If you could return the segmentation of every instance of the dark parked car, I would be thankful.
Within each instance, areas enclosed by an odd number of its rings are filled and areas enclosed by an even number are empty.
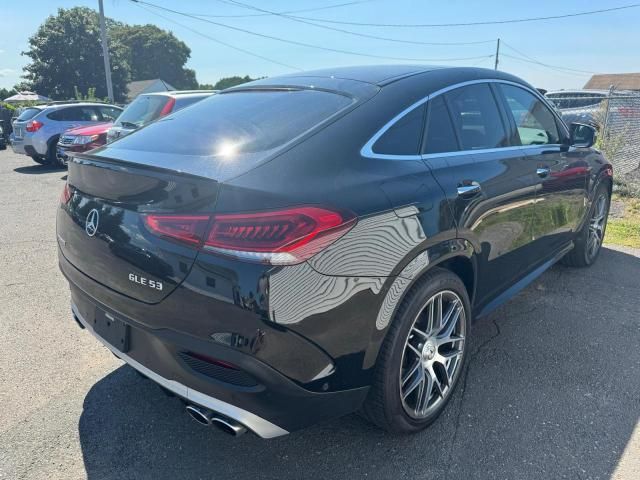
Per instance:
[[[193,104],[216,93],[216,91],[210,90],[186,90],[184,91],[171,91],[142,94],[135,98],[135,100],[129,104],[108,131],[107,136],[107,141],[110,142],[127,135],[140,128],[162,117]]]
[[[0,150],[3,150],[7,148],[7,139],[6,139],[2,124],[2,121],[0,121]]]
[[[104,147],[73,157],[56,219],[60,268],[70,283],[73,317],[121,359],[186,402],[188,412],[198,421],[237,434],[247,429],[262,437],[272,437],[360,409],[371,421],[393,432],[414,432],[427,426],[441,413],[459,381],[468,350],[471,320],[487,315],[560,259],[572,266],[588,266],[597,259],[605,229],[611,188],[611,166],[592,145],[595,130],[587,125],[568,128],[537,90],[519,78],[495,70],[413,66],[376,66],[332,69],[266,79],[229,89]]]

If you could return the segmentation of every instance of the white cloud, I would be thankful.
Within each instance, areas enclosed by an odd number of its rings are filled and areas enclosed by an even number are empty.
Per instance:
[[[5,69],[0,69],[0,77],[4,77],[12,75],[16,73],[17,73],[16,70],[8,68],[3,68]]]

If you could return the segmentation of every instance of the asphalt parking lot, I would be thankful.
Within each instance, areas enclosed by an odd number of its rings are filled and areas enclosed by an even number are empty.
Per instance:
[[[177,399],[167,397],[153,383],[138,376],[74,323],[70,316],[68,288],[56,265],[55,213],[66,172],[36,165],[30,158],[0,150],[0,479],[121,479],[206,478],[227,479],[347,478],[640,479],[640,251],[606,248],[594,268],[581,271],[556,266],[508,304],[473,326],[470,359],[463,383],[444,414],[428,431],[405,437],[388,435],[354,415],[273,440],[262,440],[249,434],[235,439],[214,429],[203,428],[190,419]]]

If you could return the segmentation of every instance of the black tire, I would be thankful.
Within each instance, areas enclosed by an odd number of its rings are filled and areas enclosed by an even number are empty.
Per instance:
[[[448,389],[440,402],[423,418],[416,418],[408,414],[402,399],[400,377],[406,342],[413,330],[414,321],[430,298],[439,293],[447,291],[453,292],[461,299],[464,312],[464,326],[465,336],[464,345],[468,344],[468,336],[471,313],[469,298],[465,287],[460,278],[446,269],[434,268],[418,280],[402,301],[395,314],[379,353],[373,382],[361,413],[371,422],[388,431],[395,433],[412,433],[420,431],[433,423],[443,410],[450,399],[461,377],[467,355],[466,348],[462,348],[462,355]]]
[[[592,265],[598,259],[606,231],[607,219],[610,203],[610,198],[609,189],[607,184],[601,183],[597,188],[585,223],[574,241],[574,248],[561,259],[561,263],[567,266],[580,268]],[[604,197],[604,205],[605,210],[601,234],[601,239],[594,253],[590,248],[590,227],[598,206],[598,198]]]
[[[57,154],[57,150],[58,136],[48,141],[48,147],[46,155],[49,164],[56,167],[61,168],[66,168],[67,166],[65,162],[58,158]]]
[[[49,165],[49,161],[47,157],[32,155],[31,157],[33,161],[41,165]]]

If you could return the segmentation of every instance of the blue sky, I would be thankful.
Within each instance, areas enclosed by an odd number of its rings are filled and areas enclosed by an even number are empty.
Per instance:
[[[448,58],[486,57],[495,53],[495,39],[499,37],[507,44],[500,49],[503,54],[519,56],[523,54],[547,64],[594,72],[612,73],[640,71],[640,7],[603,14],[540,22],[465,27],[419,28],[364,27],[332,24],[332,26],[367,34],[423,42],[458,42],[493,41],[485,44],[445,46],[405,44],[352,36],[273,16],[209,18],[214,21],[256,32],[331,48],[391,57],[434,59],[423,63],[493,67],[494,58],[478,58],[448,62],[436,60]],[[320,50],[278,42],[165,12],[160,14],[188,27],[184,28],[138,7],[127,0],[104,0],[106,15],[131,24],[151,23],[172,31],[191,48],[192,54],[188,66],[195,69],[199,83],[214,83],[221,77],[233,75],[272,76],[292,70],[223,46],[192,31],[196,30],[206,35],[268,58],[303,69],[374,63],[420,63],[370,58]],[[555,15],[631,4],[631,0],[609,0],[605,2],[591,2],[580,0],[522,2],[489,0],[475,1],[449,0],[445,2],[410,0],[372,0],[353,5],[297,14],[324,19],[397,24],[468,22]],[[25,3],[3,0],[0,5],[0,87],[11,87],[20,80],[22,68],[29,60],[19,53],[26,49],[28,38],[46,18],[60,7],[87,6],[97,9],[98,0],[31,0]],[[590,75],[564,72],[504,56],[500,60],[500,69],[522,77],[539,87],[550,89],[582,87]],[[153,3],[184,12],[211,15],[237,15],[257,13],[219,0],[148,0]],[[243,3],[274,11],[296,10],[345,3],[352,0],[238,0]]]

